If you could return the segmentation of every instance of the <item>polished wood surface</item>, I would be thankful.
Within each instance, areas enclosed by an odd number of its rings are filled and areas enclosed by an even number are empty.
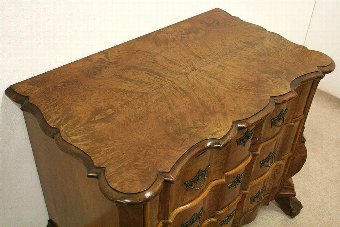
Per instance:
[[[87,171],[80,159],[76,159],[64,152],[60,152],[53,139],[45,135],[40,129],[37,121],[32,114],[25,112],[24,115],[30,138],[32,148],[34,151],[34,158],[36,162],[38,172],[43,191],[45,201],[48,207],[48,213],[50,218],[60,227],[73,226],[118,226],[118,210],[116,205],[104,197],[99,188],[96,179],[86,178]],[[48,155],[45,154],[48,150]]]
[[[105,177],[112,188],[125,193],[139,192],[149,188],[156,179],[158,172],[168,172],[183,154],[195,144],[205,139],[223,137],[229,130],[233,121],[250,117],[267,105],[270,97],[290,92],[290,82],[299,76],[319,70],[316,66],[328,66],[333,62],[325,55],[294,44],[255,25],[246,23],[220,10],[213,10],[177,24],[85,58],[17,84],[10,87],[18,94],[29,97],[29,102],[37,106],[50,126],[59,130],[63,139],[86,153],[93,160],[95,167],[105,167]]]
[[[321,78],[334,69],[335,64],[328,56],[292,43],[282,37],[253,24],[247,23],[219,9],[215,9],[200,15],[82,59],[11,86],[6,90],[6,94],[14,101],[20,104],[25,116],[28,129],[48,210],[52,220],[65,226],[97,226],[94,216],[98,216],[102,226],[190,226],[198,223],[204,226],[239,226],[250,222],[255,218],[259,208],[276,199],[287,214],[296,215],[300,210],[290,178],[300,170],[306,159],[306,150],[302,142],[304,125],[314,93]],[[63,202],[67,194],[75,201],[74,206]],[[94,211],[85,209],[86,204],[93,204]],[[82,216],[86,216],[87,224],[83,223]],[[59,164],[63,170],[56,174]],[[77,184],[73,192],[71,184]],[[78,193],[83,187],[85,192]]]

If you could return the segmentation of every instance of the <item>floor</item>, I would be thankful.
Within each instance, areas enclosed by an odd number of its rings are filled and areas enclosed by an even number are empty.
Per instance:
[[[309,114],[305,129],[306,145],[308,152],[308,158],[302,170],[293,178],[297,194],[297,198],[301,201],[304,207],[299,215],[293,219],[283,214],[276,204],[273,202],[268,206],[261,209],[256,220],[245,226],[254,227],[272,227],[295,226],[302,227],[306,226],[311,227],[333,227],[340,226],[340,100],[322,91],[318,90],[314,98]]]

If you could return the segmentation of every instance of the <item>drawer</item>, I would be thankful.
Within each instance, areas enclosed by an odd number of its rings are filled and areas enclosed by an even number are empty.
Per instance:
[[[244,180],[245,176],[245,170],[247,166],[250,162],[252,158],[252,156],[251,155],[246,158],[246,160],[241,163],[241,165],[236,168],[235,169],[225,173],[225,183],[226,181],[225,187],[222,188],[222,193],[220,197],[219,197],[221,204],[229,204],[233,201],[240,195],[241,191],[241,186]],[[224,207],[218,207],[221,209]]]
[[[295,96],[288,97],[280,103],[276,103],[274,109],[272,113],[268,115],[264,121],[261,136],[261,141],[265,141],[269,139],[279,132],[281,127],[286,124],[290,123],[305,114],[304,112],[307,101],[313,81],[309,81],[302,84],[294,90],[298,94]]]
[[[178,207],[183,205],[191,201],[202,193],[211,181],[215,180],[214,177],[218,178],[217,174],[212,174],[213,170],[210,159],[211,153],[215,151],[211,149],[212,150],[204,150],[199,154],[188,161],[181,170],[176,178],[174,183],[170,186],[170,212]],[[221,173],[219,178],[223,177],[223,173]]]
[[[254,181],[249,184],[249,189],[247,194],[244,200],[243,212],[245,212],[252,209],[256,206],[260,204],[261,204],[265,197],[267,192],[265,182],[266,182],[266,178],[263,179]]]
[[[267,173],[261,177],[254,180],[249,183],[248,192],[244,200],[243,213],[244,213],[252,209],[256,206],[261,204],[266,201],[264,200],[269,197],[273,190],[274,189],[279,185],[284,171],[286,160],[285,158],[284,160],[278,161],[276,162],[272,165]]]
[[[272,169],[270,175],[266,181],[266,184],[267,196],[264,203],[267,204],[272,200],[276,197],[275,196],[279,189],[279,186],[281,182],[283,174],[284,174],[285,166],[287,162],[288,157],[276,163],[275,164]]]
[[[293,119],[299,117],[304,114],[305,106],[307,102],[310,92],[314,80],[310,80],[305,82],[295,89],[295,92],[299,95],[293,99],[290,103],[289,107],[288,108],[293,111],[291,111],[292,115],[291,118]]]
[[[272,170],[270,175],[267,181],[267,188],[269,191],[273,191],[271,190],[279,185],[281,181],[281,178],[283,175],[285,169],[285,165],[287,162],[288,157],[276,163]]]
[[[207,219],[202,225],[203,227],[207,227],[226,226],[232,226],[233,221],[236,213],[236,209],[238,204],[241,199],[241,195],[240,195],[229,205],[222,210],[216,212],[216,215],[212,218]]]
[[[280,133],[271,139],[262,143],[258,144],[256,149],[258,154],[255,158],[252,173],[251,180],[257,179],[258,178],[265,174],[270,168],[278,159],[278,142],[281,140]]]
[[[221,193],[226,185],[223,178],[210,184],[206,191],[204,191],[201,195],[191,202],[174,210],[170,215],[168,222],[170,226],[178,227],[176,226],[197,226],[201,224],[206,220],[215,216],[217,211],[220,210],[219,207],[225,207],[228,205],[221,204],[220,197],[221,199]]]
[[[291,154],[291,150],[293,145],[296,138],[298,138],[297,136],[299,125],[299,124],[303,118],[303,116],[299,118],[297,118],[290,123],[283,126],[282,131],[280,134],[280,138],[278,142],[277,149],[278,150],[277,157],[279,160],[288,155]]]
[[[270,114],[268,115],[264,121],[262,129],[261,141],[266,141],[275,136],[280,131],[282,126],[290,120],[286,118],[290,116],[291,116],[291,109],[288,109],[288,103],[286,102],[284,103],[276,104],[275,107],[274,111]]]
[[[255,132],[254,127],[249,127],[251,128],[242,129],[238,131],[237,135],[222,148],[221,152],[217,153],[215,157],[219,159],[221,159],[222,152],[226,154],[226,158],[221,165],[224,171],[222,172],[226,172],[231,170],[235,168],[241,164],[244,160],[246,160],[250,153],[249,149],[252,142],[255,137]],[[215,162],[219,162],[218,160]]]

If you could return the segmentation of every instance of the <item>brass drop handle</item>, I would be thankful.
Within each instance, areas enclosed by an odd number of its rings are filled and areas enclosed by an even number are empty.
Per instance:
[[[247,130],[242,137],[241,137],[236,140],[237,144],[237,145],[241,145],[245,146],[245,143],[253,137],[253,135],[254,131],[252,130]]]
[[[228,188],[230,189],[232,188],[236,188],[237,185],[242,183],[242,178],[243,180],[244,173],[240,173],[242,174],[237,174],[232,181],[228,184]]]
[[[222,225],[227,225],[233,218],[236,212],[235,210],[233,211],[224,218],[226,219],[223,219],[220,223],[219,221],[219,225],[224,226]]]
[[[287,108],[285,109],[280,111],[280,113],[275,117],[271,119],[271,127],[276,126],[276,127],[280,127],[281,125],[279,123],[281,122],[282,125],[284,123],[285,114],[286,115],[288,110]]]
[[[206,179],[208,175],[208,170],[210,166],[209,164],[204,170],[199,170],[195,176],[191,179],[187,181],[184,182],[184,184],[187,190],[189,189],[200,190],[204,185]]]
[[[266,190],[266,188],[264,187],[260,189],[255,195],[250,198],[250,200],[251,204],[255,203],[260,202],[264,199]]]
[[[203,209],[202,207],[199,212],[193,214],[189,221],[188,221],[180,226],[183,227],[187,227],[191,226],[197,222],[198,220],[198,226],[200,226],[200,219],[202,215],[204,210]]]
[[[265,158],[260,161],[260,168],[265,167],[269,167],[274,163],[276,155],[276,151],[273,151],[269,153]]]

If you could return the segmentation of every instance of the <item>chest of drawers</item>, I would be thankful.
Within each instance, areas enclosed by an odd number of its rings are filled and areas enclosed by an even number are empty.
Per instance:
[[[22,107],[50,219],[49,224],[63,227],[72,226],[182,226],[239,226],[250,222],[254,219],[259,208],[275,199],[285,213],[293,217],[298,214],[303,205],[296,199],[292,178],[302,167],[306,159],[303,132],[306,117],[319,81],[324,75],[334,70],[334,62],[326,55],[292,43],[283,38],[260,27],[245,22],[219,9],[215,9],[139,38],[95,54],[11,86],[6,90],[6,94]]]

